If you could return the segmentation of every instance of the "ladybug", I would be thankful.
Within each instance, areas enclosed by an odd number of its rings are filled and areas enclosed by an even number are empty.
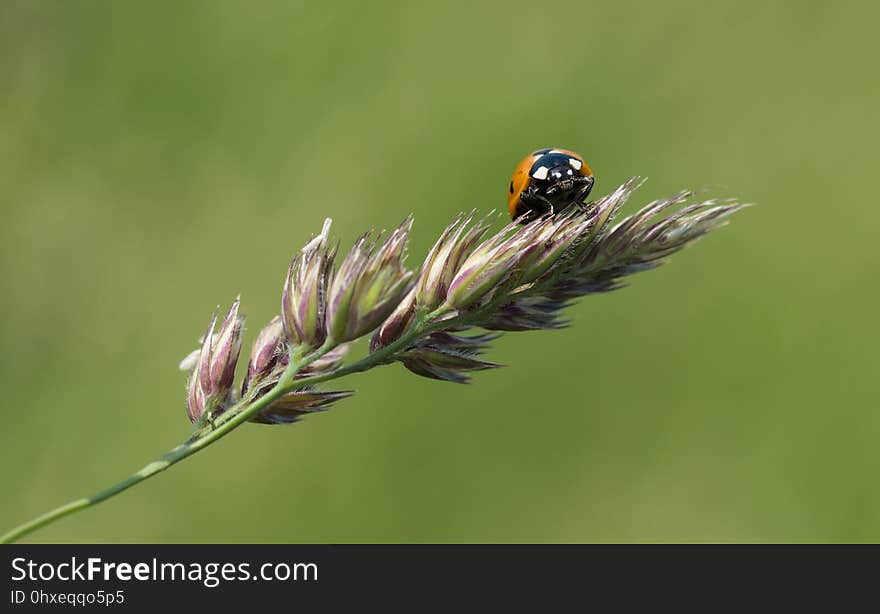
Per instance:
[[[546,213],[561,211],[573,205],[582,203],[593,187],[594,180],[592,170],[578,153],[558,148],[546,148],[534,152],[525,157],[515,169],[508,188],[508,210],[512,219],[527,222]]]

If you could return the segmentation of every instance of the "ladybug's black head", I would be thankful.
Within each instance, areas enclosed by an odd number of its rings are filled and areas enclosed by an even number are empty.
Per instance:
[[[578,158],[562,151],[550,151],[538,157],[534,162],[529,173],[531,181],[527,194],[523,194],[523,200],[532,200],[536,209],[560,211],[573,204],[582,202],[590,192],[593,184],[593,176],[583,174],[584,162]]]

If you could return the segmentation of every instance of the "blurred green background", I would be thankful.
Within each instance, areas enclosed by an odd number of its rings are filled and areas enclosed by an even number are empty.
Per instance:
[[[509,174],[523,154],[542,145],[581,151],[597,173],[596,196],[636,173],[650,177],[633,206],[687,186],[760,204],[736,216],[731,225],[614,294],[588,298],[570,311],[574,326],[566,331],[510,334],[488,356],[507,365],[463,386],[424,380],[395,365],[347,379],[359,393],[328,412],[290,427],[246,426],[219,444],[122,496],[36,533],[33,541],[252,542],[880,541],[877,230],[878,105],[876,4],[812,2],[662,3],[578,2],[474,3],[174,2],[3,2],[0,11],[0,256],[3,408],[0,525],[3,530],[53,506],[107,486],[189,434],[179,360],[192,349],[212,310],[241,292],[249,321],[248,348],[256,330],[278,310],[281,281],[290,257],[330,216],[343,246],[368,227],[389,227],[415,212],[411,262],[416,265],[445,224],[460,210],[503,208]]]

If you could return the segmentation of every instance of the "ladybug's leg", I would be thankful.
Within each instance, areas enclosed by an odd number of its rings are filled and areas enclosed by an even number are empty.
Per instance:
[[[577,179],[577,183],[582,184],[577,189],[575,198],[573,203],[583,208],[585,204],[585,200],[591,191],[594,184],[594,178],[583,176]]]
[[[553,203],[543,195],[539,193],[536,187],[532,185],[522,192],[520,199],[530,209],[550,210],[552,212],[553,208]]]
[[[544,195],[540,194],[534,186],[530,186],[520,194],[520,202],[517,208],[517,214],[515,217],[521,224],[526,224],[548,213],[553,213],[553,205]]]

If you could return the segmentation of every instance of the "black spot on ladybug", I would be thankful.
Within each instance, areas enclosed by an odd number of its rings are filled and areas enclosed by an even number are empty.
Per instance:
[[[511,181],[509,185],[509,193],[512,194],[513,194],[514,190],[513,182]]]

